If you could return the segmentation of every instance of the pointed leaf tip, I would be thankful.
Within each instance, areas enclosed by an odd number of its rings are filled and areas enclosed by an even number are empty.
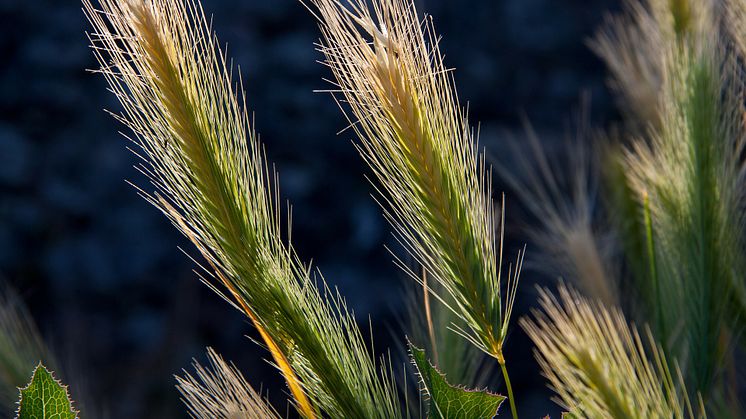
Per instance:
[[[26,387],[20,389],[20,395],[19,406],[16,419],[77,419],[77,412],[73,409],[71,401],[67,392],[67,387],[61,384],[43,364],[39,363],[33,373],[31,380]]]

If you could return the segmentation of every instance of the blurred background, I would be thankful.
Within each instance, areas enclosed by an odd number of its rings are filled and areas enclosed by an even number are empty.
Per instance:
[[[0,257],[0,279],[19,290],[48,342],[66,367],[63,375],[85,407],[84,418],[186,418],[172,378],[194,358],[203,359],[207,345],[236,363],[254,385],[265,389],[280,412],[286,411],[284,387],[276,372],[263,360],[268,356],[246,337],[255,335],[241,314],[228,306],[196,279],[193,262],[177,248],[197,254],[160,213],[143,201],[124,180],[148,186],[132,167],[135,160],[119,131],[123,128],[102,110],[120,110],[101,77],[86,71],[96,66],[84,32],[90,28],[76,0],[0,0]],[[316,263],[329,283],[338,287],[355,311],[366,336],[370,317],[376,349],[393,348],[403,333],[397,319],[403,314],[404,275],[394,266],[384,246],[397,247],[365,180],[366,169],[352,146],[352,133],[335,134],[347,125],[330,96],[312,91],[329,87],[321,78],[329,76],[314,45],[320,35],[311,14],[296,0],[202,0],[206,12],[213,15],[215,31],[242,72],[250,109],[256,113],[256,127],[280,175],[282,195],[293,204],[293,241],[302,259]],[[422,0],[417,8],[434,16],[448,67],[453,67],[461,101],[469,104],[471,124],[480,125],[480,141],[494,157],[506,149],[506,142],[524,137],[523,120],[528,119],[546,143],[562,139],[583,91],[590,97],[590,122],[599,128],[611,125],[619,115],[606,85],[605,68],[585,44],[608,13],[618,11],[620,0]],[[506,350],[521,415],[530,418],[559,413],[535,364],[527,338],[515,323]],[[495,192],[507,191],[508,258],[526,241],[521,229],[528,222],[502,182],[496,179]],[[527,268],[523,275],[516,309],[521,316],[535,303],[535,284],[554,280]],[[502,392],[499,376],[491,389]]]

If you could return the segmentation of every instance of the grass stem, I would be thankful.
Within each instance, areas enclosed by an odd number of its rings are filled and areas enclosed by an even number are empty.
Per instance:
[[[501,350],[496,357],[500,366],[505,383],[508,395],[508,399],[510,404],[511,414],[513,419],[518,419],[517,410],[512,389],[512,387],[508,372],[506,366],[506,362]]]
[[[655,253],[655,241],[653,233],[652,217],[651,215],[649,197],[648,192],[643,192],[643,211],[648,258],[650,279],[654,288],[654,292],[656,300],[656,304],[662,304],[662,296],[659,282],[657,276],[657,265]],[[660,336],[666,336],[666,332],[664,326],[664,322],[660,314],[655,317],[657,317],[656,322]]]

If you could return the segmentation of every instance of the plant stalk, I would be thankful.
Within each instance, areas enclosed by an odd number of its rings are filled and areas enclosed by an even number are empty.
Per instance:
[[[501,350],[498,350],[496,356],[495,356],[500,366],[506,386],[511,413],[513,419],[518,419],[517,411],[513,393],[512,388],[511,382],[509,376],[506,366],[506,362]]]
[[[427,280],[427,272],[423,266],[422,273],[422,277],[423,295],[426,318],[428,329],[429,336],[431,343],[431,348],[433,353],[434,359],[436,366],[440,366],[438,356],[438,350],[435,335],[429,296],[430,291],[428,287]]]
[[[653,233],[652,217],[651,213],[648,193],[645,191],[643,194],[643,211],[646,239],[646,245],[648,256],[649,269],[650,278],[653,283],[656,301],[655,302],[655,307],[663,307],[662,302],[662,295],[657,275],[657,264],[655,250],[655,241]],[[659,338],[667,341],[668,337],[664,328],[664,319],[661,317],[665,314],[658,311],[655,315],[658,328]]]

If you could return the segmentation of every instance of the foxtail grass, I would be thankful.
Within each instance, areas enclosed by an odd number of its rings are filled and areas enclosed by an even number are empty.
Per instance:
[[[651,124],[660,126],[659,98],[658,93],[662,84],[663,59],[660,48],[666,37],[647,4],[629,0],[626,4],[628,8],[626,15],[608,17],[606,23],[589,43],[590,48],[605,62],[610,73],[610,86],[618,96],[620,108],[624,111],[629,125],[643,131]]]
[[[401,416],[397,394],[388,370],[377,368],[353,318],[339,294],[329,289],[321,278],[312,275],[311,267],[301,263],[290,245],[282,241],[277,180],[268,170],[263,150],[252,129],[240,87],[234,87],[233,74],[198,3],[192,0],[100,0],[98,9],[88,0],[84,0],[86,13],[95,31],[89,37],[101,71],[124,111],[114,116],[132,131],[132,139],[142,160],[139,168],[150,180],[153,187],[141,187],[141,194],[164,213],[198,248],[208,269],[206,281],[228,301],[246,314],[258,329],[279,370],[283,373],[299,413],[305,417],[393,418]]]
[[[619,309],[601,302],[592,302],[573,290],[560,285],[558,298],[545,290],[540,291],[541,311],[535,310],[533,319],[521,319],[521,324],[536,346],[536,355],[543,372],[557,396],[557,402],[569,411],[571,417],[607,418],[621,419],[628,418],[685,419],[702,418],[706,416],[701,401],[694,407],[682,387],[680,375],[672,373],[663,351],[655,343],[649,334],[647,345],[634,327],[630,327]]]
[[[608,27],[595,45],[612,69],[616,67],[612,54],[645,54],[639,60],[654,63],[659,84],[650,91],[655,95],[656,116],[647,118],[648,128],[638,133],[621,155],[621,169],[627,190],[637,208],[631,215],[637,217],[637,249],[630,261],[641,266],[633,271],[647,273],[638,278],[647,316],[668,354],[679,359],[690,387],[708,394],[718,373],[724,349],[720,338],[724,330],[734,327],[732,308],[742,306],[741,279],[744,273],[743,245],[741,236],[745,226],[742,211],[743,189],[741,155],[743,149],[742,92],[731,53],[724,43],[717,6],[711,1],[678,0],[674,1],[651,0],[643,4],[633,3],[632,13],[623,18],[644,47],[640,50],[629,42],[618,26]],[[617,83],[623,84],[623,70],[615,71]],[[640,106],[626,94],[629,106]]]
[[[177,376],[177,387],[191,416],[196,419],[277,419],[281,417],[248,382],[234,365],[226,363],[212,348],[207,348],[208,366],[204,367],[195,360],[193,364],[194,375],[184,371],[184,377]]]
[[[605,229],[599,226],[597,206],[599,162],[597,152],[593,146],[586,116],[580,115],[576,134],[569,135],[559,148],[550,151],[543,145],[538,135],[529,125],[526,129],[526,140],[520,143],[514,140],[512,151],[498,159],[498,173],[510,186],[514,194],[536,222],[526,231],[531,244],[539,250],[536,263],[544,273],[554,276],[560,276],[574,283],[584,294],[613,305],[619,305],[619,293],[615,274],[612,270]]]
[[[725,6],[725,19],[724,19],[728,33],[728,37],[732,40],[733,45],[736,49],[739,56],[742,57],[746,57],[746,1],[742,0],[728,0],[724,2]]]
[[[434,295],[462,319],[466,328],[456,328],[458,333],[505,366],[503,348],[511,315],[521,258],[509,269],[507,287],[501,279],[502,238],[498,236],[498,220],[491,196],[491,186],[483,157],[478,154],[473,133],[459,104],[451,76],[444,64],[431,19],[425,18],[422,24],[412,1],[406,0],[354,0],[346,4],[333,0],[309,0],[319,20],[323,38],[320,48],[336,80],[334,92],[341,96],[352,128],[360,139],[359,152],[372,169],[386,215],[407,251],[443,291]],[[513,415],[517,416],[507,374],[505,374]],[[419,280],[419,274],[409,271],[414,280]]]
[[[578,417],[701,418],[723,392],[720,369],[730,341],[746,324],[746,260],[743,256],[744,132],[740,63],[744,60],[744,47],[731,37],[746,35],[746,2],[730,0],[722,4],[728,18],[724,26],[713,0],[631,0],[626,15],[611,20],[591,46],[607,62],[627,118],[629,141],[616,148],[608,147],[603,166],[613,185],[609,213],[617,221],[629,274],[638,287],[642,316],[653,328],[644,340],[615,307],[623,305],[593,225],[597,162],[581,147],[569,149],[576,167],[563,178],[531,135],[532,155],[518,160],[518,170],[503,173],[541,224],[533,236],[563,275],[575,280],[598,303],[560,286],[559,299],[542,290],[542,312],[521,323],[536,344],[539,361],[561,404]],[[82,0],[94,31],[89,37],[102,74],[124,110],[113,116],[130,129],[139,169],[151,182],[137,189],[193,243],[203,258],[202,280],[252,321],[286,384],[301,417],[393,418],[404,417],[389,362],[377,365],[342,297],[296,255],[280,214],[278,178],[271,172],[246,110],[245,97],[197,0],[98,0]],[[372,171],[378,199],[407,255],[397,255],[397,262],[423,289],[411,306],[415,337],[453,380],[473,379],[478,351],[494,358],[502,370],[513,418],[518,414],[504,353],[524,252],[508,268],[502,267],[504,207],[498,211],[492,198],[491,174],[457,96],[452,75],[445,66],[431,18],[421,20],[412,0],[305,0],[320,23],[323,39],[320,49],[335,79],[333,91],[359,140],[358,150]],[[193,417],[278,417],[276,413],[235,369],[210,350],[210,370],[195,363],[196,374],[178,378],[178,386]],[[0,307],[0,354],[17,350],[22,354],[0,359],[0,379],[10,382],[37,336],[18,312]],[[416,269],[402,261],[410,256]]]

